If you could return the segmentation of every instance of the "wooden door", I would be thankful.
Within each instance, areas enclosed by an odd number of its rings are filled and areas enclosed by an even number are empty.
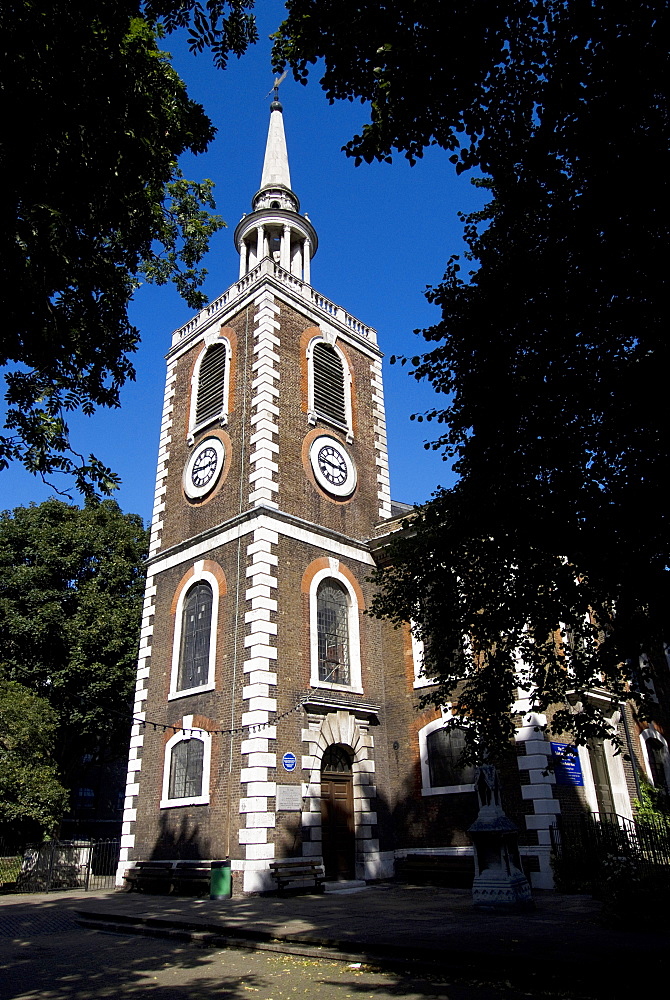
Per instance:
[[[326,877],[331,880],[353,879],[355,875],[355,834],[353,800],[353,783],[350,763],[346,767],[346,758],[342,752],[329,754],[326,750],[321,778],[322,847]],[[333,747],[328,750],[341,751],[345,748]]]

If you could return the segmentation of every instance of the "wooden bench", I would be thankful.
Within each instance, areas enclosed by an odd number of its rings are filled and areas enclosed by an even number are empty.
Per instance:
[[[201,895],[209,892],[211,873],[211,862],[192,861],[180,862],[141,861],[123,874],[129,891],[137,890],[152,894],[165,894],[169,893],[195,895]]]
[[[146,861],[141,861],[136,863],[134,867],[125,871],[124,880],[127,884],[129,892],[134,890],[156,894],[168,894],[172,888],[173,866],[172,862]]]
[[[177,894],[199,895],[208,894],[210,889],[211,869],[211,862],[203,862],[194,861],[190,862],[178,862],[175,866],[172,879],[173,891]]]
[[[429,855],[409,854],[404,858],[396,859],[395,868],[396,877],[403,881],[423,884],[427,883],[452,888],[471,888],[475,874],[474,859],[473,855]]]
[[[278,893],[282,892],[287,888],[293,889],[314,888],[322,892],[324,891],[325,876],[324,867],[321,862],[301,858],[297,859],[288,858],[270,864],[271,875],[277,884]]]

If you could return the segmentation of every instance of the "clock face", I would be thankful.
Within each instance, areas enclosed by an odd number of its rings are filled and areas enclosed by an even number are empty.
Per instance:
[[[312,443],[310,447],[310,461],[313,473],[319,485],[327,492],[337,497],[349,497],[355,488],[357,479],[355,466],[350,456],[342,444],[334,438],[327,435],[319,435]]]
[[[183,476],[183,488],[186,495],[191,499],[200,499],[207,495],[215,486],[222,472],[225,458],[225,448],[220,439],[212,437],[206,439],[196,447],[186,463]]]

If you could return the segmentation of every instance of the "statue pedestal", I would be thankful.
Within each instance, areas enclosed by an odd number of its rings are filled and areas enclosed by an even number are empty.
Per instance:
[[[472,892],[475,907],[485,909],[528,909],[533,907],[530,886],[522,871],[518,849],[518,829],[506,815],[501,804],[499,783],[496,769],[490,765],[484,765],[478,769],[475,783],[480,805],[478,817],[468,831],[474,843],[475,873]]]
[[[492,869],[487,869],[475,876],[472,892],[474,907],[481,909],[503,909],[516,908],[524,909],[533,908],[534,904],[531,895],[530,887],[522,871],[512,869],[509,873],[505,871]]]

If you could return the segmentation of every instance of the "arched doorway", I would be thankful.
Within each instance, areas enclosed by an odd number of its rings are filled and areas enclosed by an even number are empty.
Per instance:
[[[353,797],[352,752],[340,743],[327,748],[323,755],[321,769],[321,800],[322,846],[326,878],[333,880],[353,879],[355,875],[355,835]]]

